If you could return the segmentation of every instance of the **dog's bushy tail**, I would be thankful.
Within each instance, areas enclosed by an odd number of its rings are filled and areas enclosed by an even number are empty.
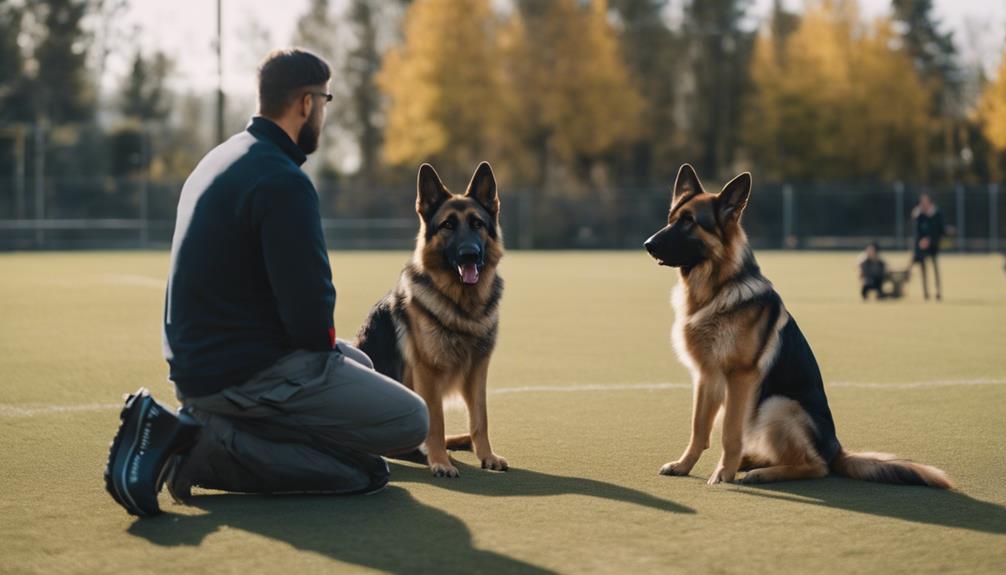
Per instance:
[[[461,435],[454,435],[446,437],[446,446],[448,450],[457,451],[472,451],[472,440],[470,434],[463,434]]]
[[[945,471],[932,466],[898,458],[892,454],[872,452],[853,453],[842,450],[832,464],[832,471],[837,475],[859,480],[904,485],[918,485],[946,489],[954,489],[954,484]]]

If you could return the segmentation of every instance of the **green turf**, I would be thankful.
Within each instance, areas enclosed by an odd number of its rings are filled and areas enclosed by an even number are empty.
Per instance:
[[[0,255],[0,572],[397,572],[588,572],[722,573],[1001,572],[1006,564],[1006,281],[1000,258],[947,256],[943,260],[946,301],[923,303],[917,281],[905,301],[864,304],[857,299],[854,254],[763,254],[759,259],[810,340],[823,369],[840,438],[848,448],[890,451],[946,468],[961,486],[957,493],[829,479],[755,488],[704,484],[719,453],[715,446],[687,479],[658,477],[659,465],[677,456],[688,440],[690,397],[688,389],[496,392],[489,400],[494,447],[514,466],[506,475],[480,471],[470,453],[459,455],[461,479],[432,479],[421,466],[393,464],[393,486],[377,496],[354,498],[240,496],[201,492],[189,508],[162,501],[169,514],[140,522],[127,516],[104,492],[101,473],[118,412],[99,407],[144,384],[165,402],[173,396],[159,348],[166,253],[76,253]],[[675,276],[640,253],[510,253],[503,263],[508,288],[502,306],[501,338],[490,375],[491,389],[688,382],[670,347],[668,294]],[[391,287],[407,253],[334,253],[332,259],[339,296],[336,318],[340,336],[351,337],[369,306]],[[907,382],[982,382],[986,384],[904,387]],[[43,407],[95,405],[94,410],[46,412]],[[461,430],[464,417],[454,413],[449,426]]]

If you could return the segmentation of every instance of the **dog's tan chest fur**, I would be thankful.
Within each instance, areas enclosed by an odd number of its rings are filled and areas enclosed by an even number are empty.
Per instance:
[[[466,372],[476,359],[488,356],[499,320],[498,306],[485,309],[489,297],[479,298],[477,294],[472,294],[470,301],[461,303],[447,298],[442,291],[410,280],[409,274],[404,274],[397,289],[406,302],[405,310],[409,317],[409,333],[399,333],[400,346],[409,363],[419,360],[433,368],[449,372]],[[491,270],[483,280],[484,285],[492,285],[496,280],[496,273]],[[476,313],[459,314],[454,307],[463,305]]]
[[[768,341],[762,341],[761,334],[769,319],[761,308],[756,306],[745,307],[744,303],[773,289],[768,281],[750,279],[725,285],[710,300],[699,307],[689,300],[688,288],[684,280],[672,290],[672,306],[675,312],[675,319],[672,329],[672,344],[680,360],[691,372],[694,379],[703,373],[721,373],[729,375],[731,371],[756,369],[764,374],[774,356],[779,330],[785,325],[788,315],[784,309],[774,326],[770,328]]]

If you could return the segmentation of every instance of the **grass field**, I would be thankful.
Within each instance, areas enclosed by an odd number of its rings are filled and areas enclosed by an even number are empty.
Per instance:
[[[377,496],[354,498],[240,496],[200,491],[189,507],[160,500],[168,513],[153,520],[133,520],[105,494],[101,474],[123,393],[147,385],[162,401],[173,402],[161,354],[160,329],[167,253],[0,254],[0,573],[186,572],[191,573],[429,572],[798,573],[1002,573],[1006,560],[1006,283],[1001,257],[944,257],[945,302],[923,303],[917,281],[905,301],[863,304],[858,297],[852,253],[765,253],[759,259],[812,344],[824,374],[841,441],[849,448],[889,451],[945,468],[961,486],[957,492],[869,484],[834,478],[757,487],[704,484],[719,454],[718,439],[689,478],[658,477],[659,465],[677,456],[688,440],[690,401],[687,375],[670,350],[668,294],[676,276],[639,253],[511,253],[503,262],[507,291],[502,306],[501,338],[490,374],[490,425],[495,447],[513,466],[506,474],[482,472],[471,454],[460,454],[460,479],[434,479],[420,466],[393,463],[392,487]],[[332,259],[339,295],[336,317],[339,336],[352,337],[369,306],[392,286],[407,253],[333,253]],[[454,413],[449,427],[463,429],[463,414]]]

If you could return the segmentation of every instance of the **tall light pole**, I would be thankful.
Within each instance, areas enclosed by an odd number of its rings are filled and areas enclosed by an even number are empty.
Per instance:
[[[225,138],[225,124],[224,120],[225,112],[225,99],[223,83],[223,66],[222,45],[223,41],[222,34],[222,8],[223,0],[217,0],[217,31],[216,46],[218,66],[217,110],[216,115],[217,124],[216,127],[216,137],[217,143],[223,142]]]

